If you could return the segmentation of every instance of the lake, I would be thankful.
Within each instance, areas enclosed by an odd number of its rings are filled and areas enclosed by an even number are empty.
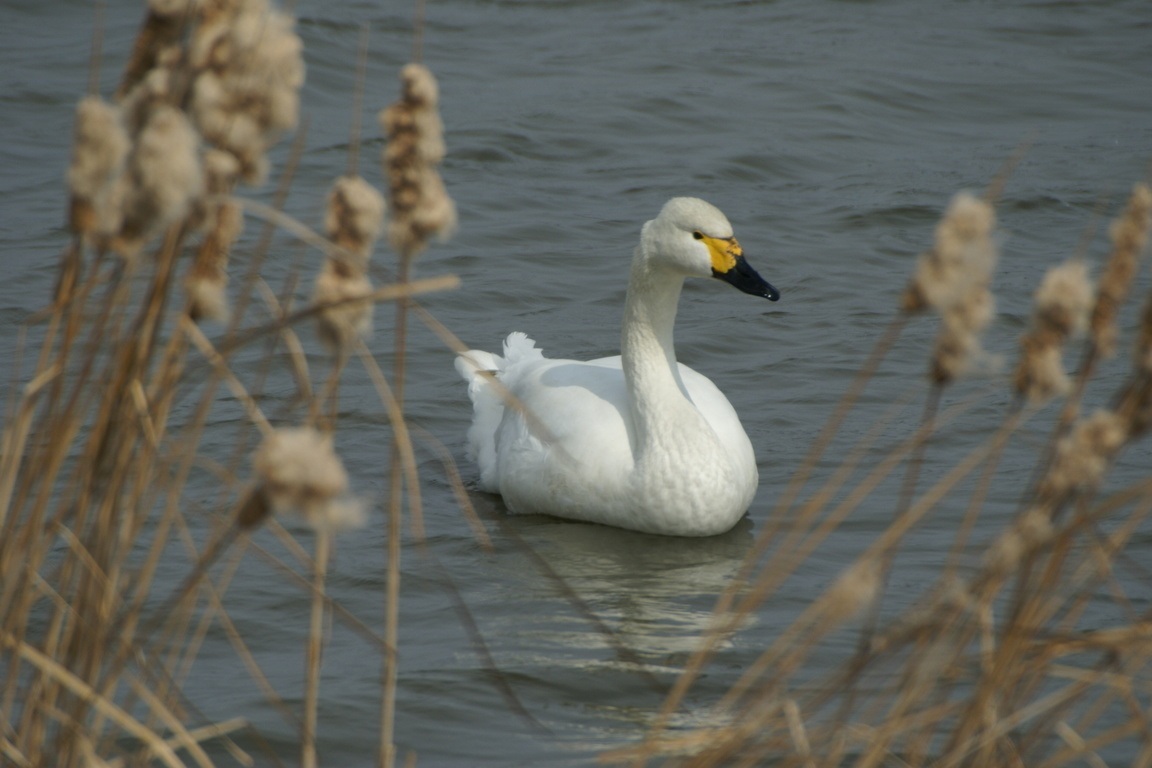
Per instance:
[[[420,302],[468,346],[496,351],[508,331],[525,331],[550,357],[587,358],[616,354],[628,264],[641,227],[673,195],[701,196],[725,211],[753,266],[783,294],[773,305],[709,280],[687,285],[675,331],[679,360],[712,377],[738,410],[758,455],[761,487],[745,521],[729,534],[702,540],[657,537],[533,516],[509,517],[496,496],[472,494],[495,551],[484,551],[460,512],[433,441],[443,444],[474,491],[478,471],[464,459],[470,404],[443,340],[415,319],[409,331],[407,413],[420,432],[419,462],[426,544],[406,536],[403,552],[397,742],[423,765],[588,765],[598,752],[639,739],[805,453],[899,307],[901,293],[946,204],[961,189],[980,193],[1021,152],[997,205],[1001,254],[993,285],[998,311],[984,344],[1000,363],[945,390],[941,407],[963,402],[966,410],[928,444],[921,471],[925,484],[943,475],[1002,422],[1012,398],[1009,381],[1036,285],[1046,269],[1084,250],[1095,265],[1108,251],[1106,228],[1152,161],[1152,13],[1146,2],[817,2],[428,0],[422,58],[439,80],[448,154],[441,171],[459,212],[459,232],[417,262],[416,276],[459,275],[461,289],[428,296]],[[66,235],[64,186],[74,105],[87,88],[94,11],[86,2],[6,3],[1,28],[3,142],[0,146],[0,369],[13,368],[20,324],[48,301]],[[326,190],[346,168],[361,28],[370,27],[360,172],[381,189],[379,109],[397,98],[399,70],[412,52],[412,4],[305,0],[294,4],[308,71],[302,95],[304,147],[285,210],[320,229]],[[383,617],[389,425],[370,380],[354,365],[342,386],[336,444],[357,492],[373,504],[367,528],[338,538],[328,586],[334,599],[376,629]],[[903,476],[899,472],[874,491],[720,651],[689,699],[694,713],[726,691],[777,632],[807,607],[890,522]],[[270,679],[291,707],[300,703],[309,608],[307,592],[255,555],[245,560],[224,602]],[[376,651],[336,621],[324,657],[318,748],[323,765],[372,766],[377,742],[380,661]],[[935,319],[919,318],[899,338],[815,472],[825,479],[878,420],[887,420],[862,464],[868,468],[921,422]],[[295,732],[252,682],[222,630],[207,637],[187,691],[207,720],[248,717],[285,761],[294,761]],[[889,580],[884,607],[889,614],[910,606],[941,569],[967,497],[957,493],[908,536]],[[972,562],[1014,511],[1056,410],[1050,407],[1027,424],[1007,452],[973,536]],[[142,14],[140,4],[112,1],[105,12],[101,91],[113,91]],[[270,250],[267,280],[277,290],[298,270],[303,298],[321,256],[280,233]],[[291,371],[279,350],[260,395],[268,416],[293,424]],[[204,455],[228,461],[241,411],[224,396],[201,445]],[[456,601],[465,603],[505,680],[538,726],[513,713],[461,620]],[[1119,488],[1148,476],[1147,445],[1123,452],[1108,482]],[[1106,404],[1128,369],[1117,359],[1099,371],[1084,410]],[[393,310],[378,307],[372,347],[383,369],[391,370]],[[198,470],[187,487],[194,502],[215,511],[219,489],[214,475]],[[1136,614],[1152,604],[1146,570],[1120,573]],[[855,635],[845,633],[813,662],[816,675],[849,653]],[[329,360],[310,326],[299,328],[318,382]],[[267,201],[289,152],[290,137],[275,152],[272,181],[246,193]],[[262,227],[251,220],[232,262],[242,270]],[[1150,563],[1152,536],[1146,520],[1128,556]],[[1130,328],[1150,281],[1144,268],[1125,321]],[[582,612],[591,610],[631,652],[624,655]],[[237,357],[240,372],[257,372],[262,348]],[[578,608],[542,569],[541,560],[582,600]],[[275,538],[261,531],[254,542],[290,562]],[[395,257],[380,245],[375,262],[391,270]],[[309,547],[308,529],[285,523]]]

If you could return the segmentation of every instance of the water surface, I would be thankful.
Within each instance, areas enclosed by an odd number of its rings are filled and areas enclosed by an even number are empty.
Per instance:
[[[398,740],[425,765],[587,765],[598,750],[637,739],[707,619],[708,612],[838,398],[895,312],[905,279],[953,193],[984,189],[1019,148],[1029,147],[999,201],[1003,254],[995,279],[1000,312],[986,344],[1011,362],[1035,284],[1045,269],[1072,254],[1101,211],[1112,217],[1152,159],[1147,83],[1152,71],[1152,19],[1144,2],[655,2],[431,0],[422,55],[439,79],[449,152],[442,174],[460,212],[459,233],[420,260],[419,275],[458,274],[464,286],[423,303],[468,345],[495,350],[509,330],[526,331],[549,355],[582,358],[615,353],[628,262],[641,225],[672,195],[702,196],[726,212],[751,261],[784,295],[772,305],[710,281],[685,289],[677,329],[679,358],[714,379],[741,414],[760,461],[761,488],[744,525],[714,540],[674,540],[534,517],[508,519],[495,497],[475,498],[497,547],[483,553],[459,513],[434,451],[420,452],[429,556],[408,543],[404,555]],[[9,3],[1,27],[3,141],[0,145],[0,366],[11,368],[18,324],[45,303],[63,243],[64,178],[73,105],[86,88],[93,12],[87,3],[57,1]],[[306,150],[286,208],[307,223],[319,225],[324,192],[345,166],[360,25],[371,27],[361,173],[379,185],[377,109],[395,98],[397,72],[412,50],[409,4],[303,0],[295,5],[307,57]],[[868,501],[724,649],[691,701],[701,707],[730,685],[777,629],[800,611],[889,523],[896,483]],[[301,590],[253,558],[227,597],[228,609],[291,704],[300,697],[308,602]],[[326,765],[371,765],[377,738],[378,664],[371,650],[348,632],[335,631],[325,658],[320,753]],[[875,453],[918,424],[933,323],[913,323],[894,349],[823,465],[832,467],[891,403],[909,397]],[[411,331],[410,417],[462,463],[469,405],[442,341],[419,325]],[[209,719],[248,716],[291,756],[292,731],[263,699],[220,633],[207,641],[190,691]],[[386,489],[387,421],[366,376],[351,374],[344,390],[338,446],[360,493],[378,500]],[[341,603],[378,627],[384,601],[383,527],[378,517],[364,533],[340,539],[330,589]],[[1010,395],[1002,373],[964,381],[946,396],[946,405],[977,395],[973,408],[930,445],[924,475],[941,475],[1002,420]],[[891,610],[909,603],[938,571],[963,507],[946,505],[910,537],[890,583]],[[1040,421],[1005,459],[978,542],[1012,511],[1045,429]],[[444,579],[454,582],[516,694],[541,725],[535,728],[510,712],[463,629]],[[141,14],[136,3],[112,2],[107,10],[101,89],[112,90]],[[520,546],[528,542],[652,672],[643,676],[572,607]],[[319,260],[283,236],[274,247],[273,280]],[[228,455],[237,415],[229,411],[205,437],[205,453]],[[1145,445],[1122,456],[1115,482],[1141,477],[1149,462]],[[383,365],[390,365],[391,310],[379,310],[374,346]],[[1124,372],[1120,362],[1104,371],[1089,403],[1104,403]],[[293,393],[286,365],[276,367],[264,390],[273,399]],[[317,370],[324,371],[324,354],[308,329],[302,332]],[[192,494],[214,499],[214,480],[196,477]],[[1131,595],[1138,611],[1148,609],[1147,581]],[[1107,250],[1101,226],[1089,247],[1094,259]]]

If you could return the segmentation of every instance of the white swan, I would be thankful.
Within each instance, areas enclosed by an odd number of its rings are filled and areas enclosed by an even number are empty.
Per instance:
[[[479,464],[482,489],[500,494],[511,512],[541,513],[653,533],[703,537],[728,531],[748,509],[759,480],[752,445],[729,401],[709,379],[676,361],[673,345],[673,325],[684,278],[716,276],[744,292],[776,301],[780,294],[748,265],[726,217],[712,205],[696,198],[675,198],[666,203],[657,218],[645,224],[632,263],[622,323],[621,355],[584,362],[546,359],[525,334],[513,332],[504,342],[503,357],[473,349],[457,357],[456,368],[468,383],[475,417],[469,432],[469,456]]]

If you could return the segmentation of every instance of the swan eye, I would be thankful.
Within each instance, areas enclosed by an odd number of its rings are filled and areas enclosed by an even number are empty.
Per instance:
[[[699,240],[703,240],[704,236],[699,230],[692,232],[694,239]]]

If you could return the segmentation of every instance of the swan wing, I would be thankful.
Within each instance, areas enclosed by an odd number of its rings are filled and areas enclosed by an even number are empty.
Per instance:
[[[557,514],[576,503],[587,503],[592,492],[610,493],[605,485],[624,481],[633,464],[633,435],[627,412],[627,395],[619,357],[582,361],[545,358],[526,335],[514,332],[506,341],[504,357],[473,349],[458,356],[455,366],[468,383],[475,416],[469,431],[469,456],[480,467],[482,489],[503,495],[507,506],[514,511]]]
[[[736,411],[724,394],[710,379],[681,363],[679,369],[687,396],[701,413],[732,460],[745,475],[752,478],[751,489],[754,493],[758,480],[758,471],[753,447]]]
[[[506,407],[495,438],[498,489],[511,511],[544,513],[569,517],[585,517],[578,510],[617,508],[630,502],[629,480],[634,464],[634,438],[623,374],[618,357],[589,361],[543,359],[508,370],[502,379],[520,407]]]

